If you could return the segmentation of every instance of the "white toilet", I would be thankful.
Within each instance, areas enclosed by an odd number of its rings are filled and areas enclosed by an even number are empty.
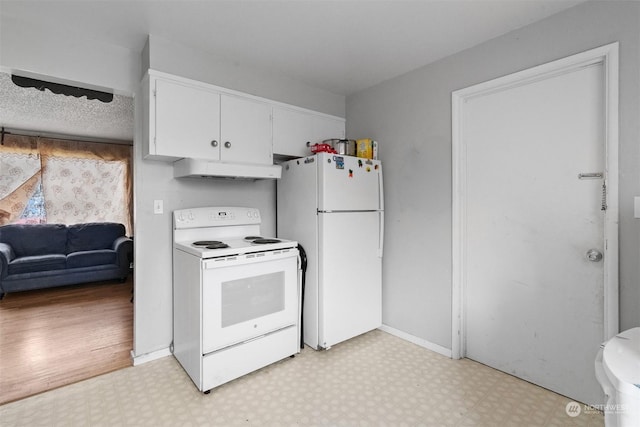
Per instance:
[[[606,342],[602,344],[596,358],[595,365],[596,376],[604,391],[607,401],[602,409],[605,413],[605,427],[640,427],[640,326],[620,333]]]

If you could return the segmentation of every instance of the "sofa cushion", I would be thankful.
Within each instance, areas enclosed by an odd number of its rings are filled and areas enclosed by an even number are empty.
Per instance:
[[[67,254],[74,252],[107,249],[112,249],[114,241],[118,238],[125,235],[125,229],[124,224],[103,222],[105,223],[91,223],[77,224],[68,226]]]
[[[117,264],[116,251],[108,249],[101,249],[103,250],[82,251],[70,253],[67,257],[67,261],[66,264],[67,268],[73,268],[86,267],[109,264]]]
[[[34,256],[52,254],[66,254],[67,238],[67,226],[60,224],[8,224],[0,227],[0,242],[9,244],[12,248],[16,257]]]
[[[61,254],[50,254],[48,255],[40,255],[19,257],[10,262],[8,266],[8,275],[27,273],[40,271],[61,270],[66,268],[66,256]]]

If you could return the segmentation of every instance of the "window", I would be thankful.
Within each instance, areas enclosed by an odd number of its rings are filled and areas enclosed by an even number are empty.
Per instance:
[[[39,181],[33,194],[29,199],[23,212],[17,222],[24,223],[46,223],[46,215],[44,197],[41,183]]]
[[[132,192],[131,179],[131,147],[124,145],[50,139],[26,136],[6,135],[4,143],[0,147],[0,224],[13,223],[54,223],[69,224],[89,222],[117,222],[125,225],[128,234],[132,234],[131,207]]]

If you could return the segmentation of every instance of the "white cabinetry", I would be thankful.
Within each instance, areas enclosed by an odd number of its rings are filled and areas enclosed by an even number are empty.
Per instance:
[[[312,143],[317,143],[329,139],[345,139],[345,119],[334,118],[315,114],[313,124],[313,138]]]
[[[221,95],[221,132],[220,159],[226,162],[243,163],[272,164],[271,125],[271,106],[266,103],[229,95]]]
[[[324,140],[345,137],[345,119],[281,103],[220,87],[156,71],[149,70],[142,83],[144,110],[143,138],[145,159],[173,161],[184,158],[236,164],[273,165],[273,153],[285,156],[303,157],[311,154],[309,146]]]
[[[182,79],[172,79],[151,74],[147,78],[149,82],[143,82],[145,91],[144,95],[148,98],[145,130],[149,133],[145,138],[145,158],[168,160],[184,158],[192,158],[237,163],[272,164],[271,123],[271,107],[268,103],[231,93],[225,93],[212,86]]]
[[[178,158],[189,157],[216,160],[220,160],[220,94],[212,91],[186,84],[166,80],[151,78],[151,87],[148,150],[148,156],[162,158]]]
[[[296,109],[278,106],[273,106],[273,153],[288,156],[307,156],[311,154],[309,146],[327,139],[345,138],[345,120],[340,118],[300,109]]]
[[[312,132],[313,124],[313,116],[309,113],[304,112],[297,110],[275,107],[273,110],[273,145],[274,153],[284,155],[301,157],[310,154],[309,148],[306,142],[310,143],[313,138]]]

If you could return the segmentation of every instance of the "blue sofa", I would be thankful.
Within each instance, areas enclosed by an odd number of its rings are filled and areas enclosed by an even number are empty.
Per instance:
[[[125,226],[117,223],[85,223],[72,225],[52,224],[13,224],[0,226],[0,299],[7,293],[106,280],[117,279],[124,281],[129,274],[133,248],[133,241],[125,235]]]

